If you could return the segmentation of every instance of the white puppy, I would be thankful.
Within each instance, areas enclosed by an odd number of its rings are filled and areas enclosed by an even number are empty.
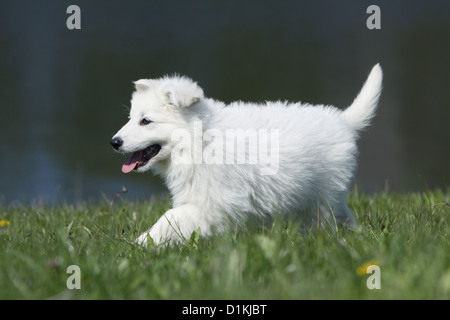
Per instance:
[[[260,221],[270,219],[277,215],[300,217],[306,222],[324,222],[350,224],[355,222],[346,202],[346,195],[356,164],[357,150],[356,141],[361,130],[368,126],[375,112],[382,86],[382,71],[378,63],[372,70],[361,91],[350,107],[343,111],[331,106],[281,102],[267,102],[263,104],[236,102],[229,105],[204,97],[203,90],[189,78],[175,76],[152,80],[147,79],[135,81],[136,89],[132,96],[129,121],[111,140],[112,147],[121,153],[133,153],[131,157],[122,167],[123,172],[143,172],[151,169],[163,178],[172,196],[173,208],[167,211],[151,228],[136,240],[145,246],[150,236],[155,244],[173,244],[188,241],[193,231],[199,230],[203,237],[246,225],[250,221]]]

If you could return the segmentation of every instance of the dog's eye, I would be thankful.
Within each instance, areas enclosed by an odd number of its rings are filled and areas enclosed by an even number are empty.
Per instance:
[[[152,121],[147,118],[143,118],[140,122],[140,125],[146,125],[152,122]]]

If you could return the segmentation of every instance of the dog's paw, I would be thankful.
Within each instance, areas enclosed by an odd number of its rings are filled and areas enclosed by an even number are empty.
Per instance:
[[[138,245],[142,246],[147,247],[154,244],[153,240],[150,235],[150,232],[145,232],[139,236],[135,241]]]

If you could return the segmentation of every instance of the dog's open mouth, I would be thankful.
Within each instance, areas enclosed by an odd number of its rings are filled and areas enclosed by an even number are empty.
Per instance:
[[[147,164],[149,160],[156,156],[159,152],[161,148],[161,146],[157,144],[148,147],[144,149],[134,153],[130,159],[123,164],[122,168],[122,172],[124,173],[128,173],[134,170]]]

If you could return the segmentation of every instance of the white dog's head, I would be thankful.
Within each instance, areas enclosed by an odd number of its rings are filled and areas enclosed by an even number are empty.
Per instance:
[[[132,171],[143,172],[148,170],[157,162],[168,159],[175,144],[171,138],[174,131],[180,128],[186,128],[189,124],[185,110],[201,100],[203,96],[203,90],[193,81],[184,77],[166,77],[158,79],[143,79],[135,82],[136,90],[132,95],[129,122],[123,126],[111,140],[111,144],[115,150],[121,153],[132,153],[131,158],[123,164],[122,170],[125,174]]]

